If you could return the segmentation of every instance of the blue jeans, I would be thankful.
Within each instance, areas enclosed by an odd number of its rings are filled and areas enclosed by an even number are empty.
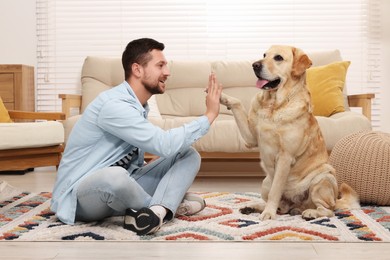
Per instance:
[[[171,220],[174,216],[177,209],[183,198],[193,182],[200,168],[200,156],[196,150],[191,147],[168,158],[160,158],[144,166],[129,172],[125,169],[117,166],[104,168],[97,171],[84,179],[77,188],[77,201],[76,220],[87,221],[96,221],[111,216],[120,215],[124,215],[127,208],[138,210],[143,207],[149,207],[155,205],[160,205],[169,210],[165,220]]]

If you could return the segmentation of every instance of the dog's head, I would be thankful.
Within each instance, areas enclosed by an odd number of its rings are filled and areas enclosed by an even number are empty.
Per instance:
[[[252,64],[254,72],[258,79],[256,86],[261,89],[266,90],[275,90],[284,85],[289,80],[299,80],[305,73],[306,69],[310,67],[312,63],[308,56],[301,50],[297,48],[289,46],[273,46],[264,54],[264,58]]]

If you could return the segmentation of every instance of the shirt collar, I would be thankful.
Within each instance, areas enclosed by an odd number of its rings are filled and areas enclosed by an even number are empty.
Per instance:
[[[149,113],[150,109],[148,103],[144,104],[146,105],[144,107],[140,102],[138,98],[135,94],[132,88],[126,80],[125,80],[123,84],[125,85],[126,89],[131,96],[137,101],[137,103],[140,107],[141,108],[145,118],[146,118],[148,113]]]

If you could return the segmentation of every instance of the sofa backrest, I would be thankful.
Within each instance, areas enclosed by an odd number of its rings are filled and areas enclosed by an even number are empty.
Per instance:
[[[122,65],[120,58],[112,58],[92,56],[88,56],[85,60],[82,68],[81,77],[82,107],[80,112],[84,112],[85,109],[92,100],[94,100],[99,93],[112,87],[118,85],[123,82],[124,78],[124,73]]]
[[[243,104],[248,108],[252,98],[258,90],[254,86],[256,79],[252,69],[252,61],[170,61],[169,66],[171,75],[166,82],[167,86],[166,91],[163,95],[157,95],[156,98],[161,115],[178,116],[197,116],[202,114],[206,111],[205,100],[205,90],[208,83],[208,78],[212,70],[215,73],[219,81],[223,86],[225,93],[229,95],[234,96],[242,100]],[[221,113],[230,114],[231,112],[224,107],[221,107]]]
[[[258,89],[254,87],[257,79],[253,73],[252,64],[255,60],[237,61],[169,61],[168,65],[170,70],[171,75],[166,82],[166,92],[161,95],[156,95],[157,104],[162,116],[197,116],[203,114],[206,108],[205,103],[205,95],[204,91],[207,85],[209,74],[213,71],[224,88],[224,93],[241,99],[246,109],[248,109],[251,101]],[[113,58],[88,56],[85,60],[83,65],[81,77],[82,87],[82,103],[81,112],[83,112],[88,104],[101,92],[119,84],[124,80],[124,73],[120,58]],[[319,66],[342,60],[339,50],[326,51],[312,52],[308,54],[312,61],[314,66]],[[221,113],[226,114],[232,113],[223,106],[221,106]]]

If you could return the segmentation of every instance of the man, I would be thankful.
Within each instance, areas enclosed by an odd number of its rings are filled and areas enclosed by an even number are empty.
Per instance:
[[[146,120],[149,109],[147,101],[154,94],[161,94],[165,92],[165,82],[170,74],[163,52],[165,45],[152,39],[144,38],[130,42],[123,53],[122,62],[125,73],[125,81],[119,85],[101,93],[86,109],[74,127],[69,137],[58,171],[51,207],[61,221],[70,225],[77,221],[93,221],[116,215],[125,215],[124,227],[141,235],[155,233],[163,223],[172,219],[177,214],[191,215],[201,211],[205,206],[204,200],[198,196],[187,192],[200,168],[200,156],[190,145],[207,133],[208,129],[219,113],[219,101],[222,90],[214,75],[210,75],[207,89],[205,114],[192,122],[180,127],[165,131]],[[148,164],[144,164],[144,151],[160,157]]]

